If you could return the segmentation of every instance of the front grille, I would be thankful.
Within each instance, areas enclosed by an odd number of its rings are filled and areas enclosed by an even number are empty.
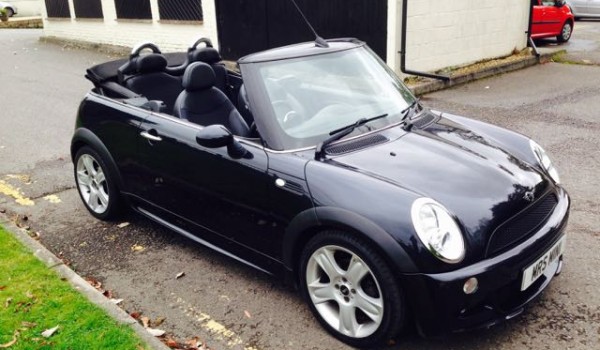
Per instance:
[[[388,138],[380,134],[373,134],[368,136],[362,137],[354,141],[341,143],[327,148],[325,152],[329,155],[337,155],[346,153],[354,151],[370,146],[383,143],[388,141]]]
[[[544,224],[557,204],[557,198],[554,193],[549,193],[527,208],[522,212],[502,224],[492,233],[487,250],[487,256],[492,256],[504,251],[521,242],[531,236],[537,228]]]

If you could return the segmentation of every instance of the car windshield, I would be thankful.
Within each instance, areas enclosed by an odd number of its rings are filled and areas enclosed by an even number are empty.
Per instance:
[[[384,115],[388,115],[357,128],[351,135],[353,136],[400,122],[402,118],[402,111],[414,101],[414,96],[400,81],[398,77],[369,49],[364,46],[352,49],[331,53],[285,60],[261,63],[259,70],[276,122],[270,125],[281,130],[281,140],[285,149],[290,149],[314,146],[329,137],[330,132],[353,123],[362,118],[368,118]]]

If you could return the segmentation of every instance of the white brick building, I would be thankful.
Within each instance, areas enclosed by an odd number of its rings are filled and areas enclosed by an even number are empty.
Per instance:
[[[412,70],[433,71],[447,67],[464,65],[485,59],[508,55],[515,49],[520,50],[526,46],[530,4],[530,0],[407,0],[407,18],[406,67]],[[164,51],[185,50],[194,39],[203,36],[211,38],[218,45],[218,32],[216,0],[201,0],[202,19],[193,21],[177,21],[161,19],[159,0],[149,0],[150,8],[145,19],[135,19],[119,18],[117,7],[119,0],[98,0],[102,16],[97,18],[79,18],[75,7],[79,0],[64,0],[64,5],[68,4],[68,13],[65,8],[57,12],[56,5],[59,0],[41,0],[44,23],[44,35],[48,36],[130,47],[142,41],[153,41]],[[385,56],[389,65],[400,72],[401,27],[402,21],[402,0],[387,0],[387,50]],[[46,5],[55,6],[49,9]]]

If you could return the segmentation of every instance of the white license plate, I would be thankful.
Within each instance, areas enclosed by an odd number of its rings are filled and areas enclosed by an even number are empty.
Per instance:
[[[546,269],[554,265],[554,264],[564,252],[566,244],[566,236],[562,236],[564,237],[554,245],[547,251],[537,260],[525,269],[523,273],[523,277],[521,287],[521,291],[524,291],[546,272]]]

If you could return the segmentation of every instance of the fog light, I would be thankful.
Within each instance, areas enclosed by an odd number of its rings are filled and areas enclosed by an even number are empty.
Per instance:
[[[465,283],[463,287],[463,289],[464,293],[468,295],[471,294],[475,293],[478,289],[478,282],[477,278],[473,277],[470,277]]]

